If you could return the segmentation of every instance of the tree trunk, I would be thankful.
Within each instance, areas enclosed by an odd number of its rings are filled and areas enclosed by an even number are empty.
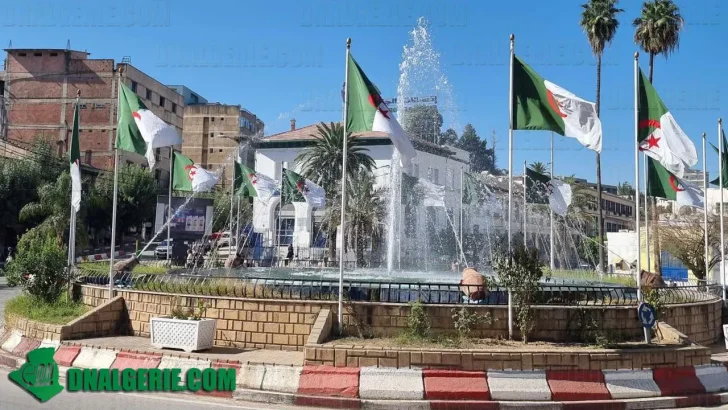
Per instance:
[[[601,155],[597,151],[596,156],[597,188],[597,204],[598,214],[597,218],[598,232],[598,239],[599,247],[598,251],[599,257],[599,261],[598,272],[603,272],[605,263],[604,246],[604,234],[603,229],[604,225],[603,221],[602,198],[601,175]],[[601,63],[601,53],[597,55],[597,76],[596,99],[596,109],[598,118],[600,114]]]
[[[653,81],[653,74],[654,58],[655,54],[652,52],[650,52],[649,61],[649,70],[648,75],[650,83],[654,82]]]

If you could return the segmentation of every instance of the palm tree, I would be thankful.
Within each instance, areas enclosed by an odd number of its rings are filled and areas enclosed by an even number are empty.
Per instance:
[[[530,164],[530,168],[534,171],[541,174],[546,175],[547,175],[547,171],[546,166],[545,164],[539,161]]]
[[[597,58],[596,101],[596,109],[598,117],[600,112],[601,82],[601,63],[605,46],[611,43],[616,33],[619,23],[617,16],[624,9],[617,8],[618,0],[590,0],[582,5],[583,9],[580,24],[586,35],[593,53]],[[603,233],[604,226],[601,205],[599,205],[597,218],[599,242],[599,271],[603,271],[605,265]],[[596,153],[597,179],[597,204],[602,204],[601,173],[601,160],[600,153]]]
[[[654,0],[643,3],[641,15],[632,22],[635,29],[634,41],[644,51],[649,54],[649,67],[648,80],[653,83],[654,56],[661,54],[667,58],[670,54],[679,48],[679,40],[680,32],[684,24],[684,20],[681,15],[678,6],[674,4],[672,0]],[[660,249],[659,214],[656,210],[656,198],[653,198],[651,205],[655,244],[653,248],[656,272],[660,274]]]
[[[53,233],[61,246],[70,226],[71,198],[71,178],[68,171],[64,171],[55,182],[42,185],[37,189],[38,201],[26,204],[20,211],[19,216],[19,220],[23,222],[37,223],[39,229]],[[84,222],[85,218],[79,215],[76,222],[77,239],[81,244],[85,244],[87,231]]]
[[[347,190],[347,220],[345,236],[345,242],[355,250],[358,266],[363,266],[366,262],[364,256],[364,250],[369,243],[374,247],[381,238],[383,224],[385,219],[384,204],[384,191],[380,188],[375,188],[375,180],[373,175],[370,171],[360,168],[353,178]],[[338,201],[328,206],[326,219],[336,221],[340,220],[341,203]]]
[[[635,29],[634,42],[639,45],[642,50],[649,54],[649,71],[648,78],[652,84],[653,78],[654,56],[661,54],[667,57],[679,48],[679,36],[684,24],[684,20],[680,13],[679,7],[674,4],[672,0],[655,0],[648,1],[643,4],[640,16],[634,20],[633,25]]]
[[[295,161],[301,165],[303,176],[315,182],[325,189],[327,197],[327,203],[329,207],[340,206],[341,198],[340,182],[342,175],[342,160],[344,136],[343,126],[339,123],[327,123],[321,122],[317,127],[317,133],[310,136],[314,138],[314,143],[300,152]],[[376,164],[358,136],[347,133],[347,185],[351,187],[358,172],[363,169],[370,173]],[[335,258],[336,244],[336,231],[340,223],[340,219],[333,217],[337,212],[327,212],[323,224],[327,232],[327,244],[330,260]]]
[[[341,182],[342,156],[344,132],[343,127],[340,123],[333,123],[327,124],[322,122],[317,127],[317,133],[310,136],[315,140],[312,145],[303,149],[296,158],[296,162],[301,165],[303,176],[315,182],[329,192],[333,192],[335,186]],[[375,167],[375,162],[368,153],[368,149],[363,146],[361,139],[347,132],[347,179],[352,180],[361,168],[370,171]]]

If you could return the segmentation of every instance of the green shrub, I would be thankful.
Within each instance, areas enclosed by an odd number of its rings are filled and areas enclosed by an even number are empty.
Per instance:
[[[29,294],[49,303],[55,302],[64,291],[68,281],[67,262],[67,257],[65,248],[59,245],[58,240],[55,235],[34,228],[24,234],[19,241],[17,254],[8,267],[8,285],[22,285]]]
[[[469,338],[472,331],[475,328],[482,325],[490,325],[493,321],[489,313],[486,313],[482,315],[472,311],[462,306],[460,309],[452,309],[452,316],[454,327],[461,339]]]
[[[427,338],[430,334],[430,322],[429,317],[425,311],[423,304],[419,300],[413,303],[410,303],[410,312],[407,318],[407,330],[410,336],[421,338]]]
[[[49,303],[26,293],[23,293],[9,300],[5,305],[5,322],[9,322],[10,316],[17,316],[44,323],[53,324],[66,324],[82,315],[89,309],[80,302],[69,301],[65,293],[55,302]]]

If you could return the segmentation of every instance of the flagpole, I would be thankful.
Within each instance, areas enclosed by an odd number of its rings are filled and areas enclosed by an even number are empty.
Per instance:
[[[112,218],[111,241],[109,273],[109,299],[114,298],[114,258],[116,238],[117,207],[118,191],[118,171],[119,166],[118,139],[118,134],[114,144],[114,172],[113,195]],[[117,90],[117,122],[120,122],[119,110],[121,99],[121,88],[123,72],[123,67],[119,67],[119,76]],[[117,133],[119,128],[117,123]]]
[[[338,322],[339,334],[343,334],[343,286],[344,264],[344,247],[346,200],[346,177],[347,143],[348,101],[348,79],[349,59],[351,42],[351,38],[347,38],[346,43],[345,83],[344,92],[344,111],[343,132],[342,169],[341,196],[341,211],[340,230],[341,244],[340,255],[339,278],[338,305]],[[395,172],[394,167],[400,164],[391,164],[390,172]],[[393,145],[393,149],[397,149]],[[394,227],[389,228],[394,230]]]
[[[460,249],[461,253],[464,253],[463,248],[463,224],[464,192],[464,172],[461,166],[461,174],[460,205],[459,228],[459,241]],[[460,259],[461,255],[458,255],[458,259]]]
[[[723,202],[724,200],[723,196],[724,191],[723,170],[723,152],[724,150],[722,134],[722,119],[719,117],[718,122],[719,156],[719,175],[720,197],[720,245],[721,259],[720,266],[722,295],[722,299],[726,300],[725,277],[724,261],[725,259],[724,232],[724,206]]]
[[[240,250],[241,250],[239,246],[240,223],[240,196],[238,196],[237,199],[237,216],[236,220],[235,241],[235,255],[237,256]],[[228,257],[230,256],[229,254]]]
[[[702,144],[703,151],[703,175],[704,207],[704,239],[705,277],[708,278],[709,266],[709,258],[708,235],[708,211],[707,188],[707,180],[708,182],[707,174],[706,151],[706,133],[702,133],[703,145]]]
[[[236,164],[235,157],[233,157],[232,170],[231,190],[230,207],[229,217],[230,225],[230,236],[232,239],[233,221],[234,198],[235,184]]]
[[[173,163],[174,159],[173,154],[173,146],[170,146],[169,149],[170,158],[169,165],[169,178],[168,201],[168,210],[167,233],[167,244],[166,259],[169,264],[171,257],[171,223],[173,216],[172,211],[172,197],[173,175]]]
[[[637,296],[640,303],[643,302],[643,298],[641,278],[641,242],[640,219],[639,170],[639,87],[639,52],[635,52],[634,57],[634,108],[635,154],[634,158],[635,162],[635,213],[636,243],[637,252],[636,269]],[[650,329],[644,328],[644,336],[646,344],[651,344]]]
[[[648,191],[649,187],[648,178],[648,157],[643,153],[644,168],[643,173],[645,182],[644,186],[645,198],[644,208],[644,212],[645,232],[645,240],[646,244],[645,248],[646,252],[646,260],[647,270],[652,271],[651,263],[650,250],[650,237],[649,228],[648,205]],[[654,206],[653,211],[654,213],[656,210]]]
[[[555,254],[554,243],[555,245],[554,234],[554,212],[552,207],[549,207],[550,211],[550,267],[551,271],[555,271],[555,259],[554,261]],[[554,134],[552,130],[551,135],[551,178],[554,179],[555,178],[554,171]]]
[[[399,202],[398,209],[399,207],[398,224],[398,233],[397,237],[401,239],[404,228],[403,230],[403,222],[404,210],[402,202],[403,194],[403,174],[404,173],[400,172],[399,189]],[[398,259],[398,270],[402,271],[401,270],[401,247],[402,241],[398,239],[398,251],[397,255]],[[394,171],[390,164],[390,180],[393,178],[391,173]],[[396,212],[394,209],[392,212]],[[393,227],[390,229],[394,229]]]
[[[523,244],[527,249],[527,174],[526,167],[527,169],[526,161],[524,161],[523,166],[523,208]]]
[[[513,172],[513,94],[514,64],[513,66],[514,56],[515,37],[513,33],[510,36],[510,54],[509,105],[509,138],[508,177],[509,181],[508,196],[508,254],[510,259],[512,249],[512,225],[513,203],[513,180],[512,176]],[[512,294],[509,288],[508,293],[508,327],[509,339],[513,339],[513,317]]]

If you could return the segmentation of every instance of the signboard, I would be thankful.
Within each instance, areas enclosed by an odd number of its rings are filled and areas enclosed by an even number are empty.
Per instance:
[[[184,197],[172,197],[171,208],[171,213],[168,205],[168,196],[158,196],[157,201],[155,224],[155,233],[166,228],[164,225],[171,214],[173,215],[170,232],[173,238],[194,239],[202,238],[205,235],[210,235],[212,230],[212,221],[214,208],[212,199],[194,198],[187,202],[188,198]],[[166,234],[162,236],[166,239]]]
[[[400,107],[400,102],[397,97],[389,98],[384,100],[385,103],[389,108],[391,112],[397,112],[398,107],[403,108],[409,105],[437,105],[437,96],[428,96],[426,97],[405,97],[403,103]]]
[[[643,302],[639,305],[638,309],[638,313],[639,319],[643,327],[648,328],[652,328],[656,321],[656,314],[655,309],[652,305]]]

